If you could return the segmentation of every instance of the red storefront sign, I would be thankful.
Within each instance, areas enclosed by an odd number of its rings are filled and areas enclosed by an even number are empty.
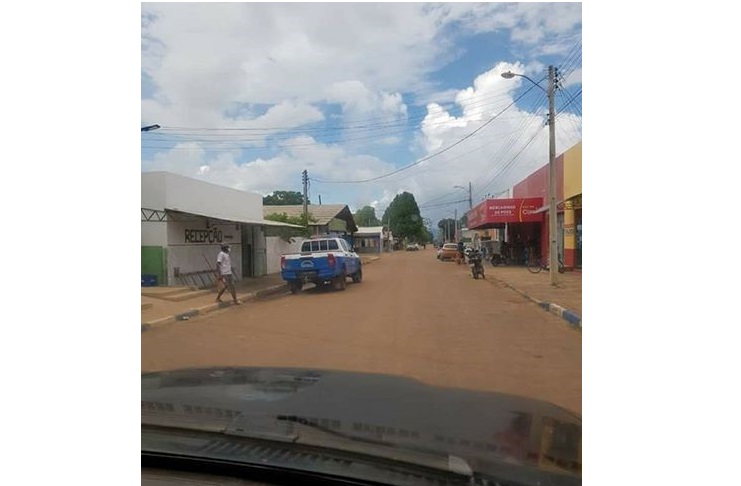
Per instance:
[[[468,212],[467,221],[469,229],[473,229],[491,224],[504,223],[533,222],[539,222],[543,221],[543,215],[534,212],[543,205],[543,197],[536,197],[534,198],[496,199],[489,199],[481,203]]]

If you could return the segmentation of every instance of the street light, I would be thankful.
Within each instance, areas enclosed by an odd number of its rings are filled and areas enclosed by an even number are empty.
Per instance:
[[[549,272],[551,285],[557,285],[558,266],[557,257],[557,238],[556,189],[555,156],[556,149],[555,142],[555,115],[554,111],[555,75],[555,70],[554,66],[548,66],[548,90],[544,89],[540,84],[534,81],[526,75],[509,72],[502,73],[501,76],[506,79],[511,79],[516,76],[523,77],[545,92],[548,96],[549,106],[548,124],[549,126],[549,168],[548,172],[549,176]]]
[[[470,181],[468,187],[469,196],[468,200],[469,204],[469,210],[472,209],[472,186]],[[459,188],[465,190],[466,190],[466,188],[462,186],[456,185],[455,184],[454,188]]]
[[[143,127],[141,129],[142,132],[146,132],[155,130],[161,128],[161,126],[157,124],[153,124],[155,125],[151,125]]]

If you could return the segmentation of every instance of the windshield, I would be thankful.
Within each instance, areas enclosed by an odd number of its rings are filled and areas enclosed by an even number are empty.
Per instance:
[[[511,469],[581,478],[581,226],[581,4],[456,4],[358,4],[142,3],[141,64],[141,326],[142,426],[158,449],[177,442],[162,436],[168,428],[221,436],[219,441],[266,440],[395,460],[388,448],[403,452],[403,462],[459,474],[509,474]],[[538,36],[524,33],[537,24]]]

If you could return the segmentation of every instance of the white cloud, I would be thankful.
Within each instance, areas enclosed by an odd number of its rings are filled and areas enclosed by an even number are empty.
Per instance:
[[[439,15],[436,9],[427,11],[418,4],[397,4],[392,7],[381,4],[179,4],[143,4],[143,10],[155,18],[143,26],[143,69],[173,104],[186,101],[190,104],[220,106],[234,100],[273,104],[290,98],[316,103],[327,86],[346,80],[359,80],[380,90],[391,92],[419,84],[424,77],[442,58],[445,45],[436,42]]]
[[[582,68],[576,69],[567,76],[564,81],[564,86],[568,88],[574,85],[581,84],[582,82]]]
[[[537,112],[530,112],[513,106],[505,111],[481,131],[448,151],[390,179],[390,185],[405,188],[415,194],[418,203],[423,204],[423,214],[436,221],[458,209],[459,217],[467,208],[467,202],[436,208],[436,203],[468,199],[467,191],[455,189],[456,185],[467,187],[470,181],[473,185],[473,204],[477,204],[485,194],[494,194],[507,189],[546,163],[548,159],[548,131],[544,124],[547,107],[544,100]],[[532,68],[504,62],[477,77],[471,86],[458,92],[455,99],[462,114],[455,116],[435,103],[428,105],[427,115],[422,124],[420,140],[428,155],[450,146],[483,125],[488,120],[500,113],[523,91],[528,82],[521,78],[505,79],[500,76],[504,71],[527,72]],[[580,140],[581,118],[570,114],[562,114],[557,120],[557,152],[561,153]],[[536,92],[532,99],[542,96]],[[426,202],[432,202],[425,208]]]
[[[373,97],[381,96],[380,107],[385,111],[404,110],[398,92],[414,92],[429,87],[428,75],[441,67],[456,54],[448,26],[459,25],[474,32],[511,27],[513,38],[530,45],[544,36],[569,32],[581,19],[580,4],[420,4],[416,3],[370,4],[191,3],[144,3],[142,7],[142,71],[150,78],[155,89],[154,100],[143,103],[143,117],[176,126],[224,126],[223,113],[234,103],[280,104],[287,100],[309,104],[324,102],[328,93],[346,97],[346,103],[360,109]]]
[[[401,137],[395,136],[390,136],[392,137],[387,137],[379,140],[377,143],[384,145],[395,145],[401,142],[402,141]]]
[[[142,71],[153,91],[142,103],[142,120],[168,127],[293,128],[324,120],[325,103],[339,104],[343,124],[366,120],[405,120],[408,111],[406,95],[410,93],[427,105],[426,117],[417,128],[415,149],[423,156],[444,148],[470,133],[523,92],[523,79],[504,80],[499,74],[508,69],[535,77],[545,66],[535,57],[541,53],[566,53],[574,44],[574,33],[580,36],[581,4],[417,3],[378,4],[182,3],[146,3],[142,5]],[[311,191],[327,202],[334,200],[361,207],[372,201],[382,210],[403,189],[414,193],[420,203],[451,193],[451,199],[462,197],[451,186],[473,183],[475,193],[488,180],[494,180],[485,193],[509,185],[547,161],[547,136],[542,117],[513,107],[479,133],[440,156],[375,183],[356,185],[312,184]],[[353,137],[353,146],[320,143],[310,137],[275,137],[282,140],[268,156],[243,158],[251,151],[223,151],[216,157],[197,142],[183,143],[142,163],[145,169],[167,170],[233,187],[267,193],[280,189],[299,190],[301,170],[306,169],[314,179],[351,180],[371,178],[397,169],[396,165],[366,154],[375,145],[404,147],[398,130],[374,134],[365,145],[356,142],[368,134],[361,131],[341,134],[346,142]],[[433,74],[461,52],[455,41],[456,33],[471,34],[505,29],[513,42],[506,47],[523,63],[501,63],[475,78],[467,89],[451,90],[432,83]],[[559,118],[558,152],[565,150],[577,137],[579,118]],[[285,130],[219,133],[225,139],[240,139],[240,146],[263,146],[266,135]],[[537,130],[540,136],[497,178],[493,177]],[[582,77],[579,68],[565,80],[567,87]],[[166,134],[165,130],[151,134],[151,141]],[[448,209],[430,210],[432,215]]]
[[[240,163],[235,153],[221,153],[213,157],[197,143],[183,143],[169,151],[159,153],[150,161],[144,161],[142,170],[149,171],[158,170],[172,172],[191,177],[234,188],[268,194],[275,190],[299,190],[302,170],[307,169],[311,178],[330,180],[343,180],[359,178],[371,178],[393,170],[393,166],[373,156],[348,154],[340,146],[322,144],[307,136],[301,136],[284,142],[284,149],[280,154],[268,159],[257,158],[246,163]],[[366,202],[370,198],[364,195]]]

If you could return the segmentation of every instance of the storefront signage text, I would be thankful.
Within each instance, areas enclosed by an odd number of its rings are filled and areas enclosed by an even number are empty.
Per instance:
[[[223,232],[217,228],[211,228],[203,230],[201,229],[196,230],[186,229],[185,232],[185,243],[221,243],[223,240]]]
[[[542,214],[534,212],[542,205],[542,198],[516,198],[512,199],[490,199],[481,203],[468,214],[468,222],[469,228],[474,228],[486,225],[490,225],[506,223],[529,222],[538,222],[542,221]]]

